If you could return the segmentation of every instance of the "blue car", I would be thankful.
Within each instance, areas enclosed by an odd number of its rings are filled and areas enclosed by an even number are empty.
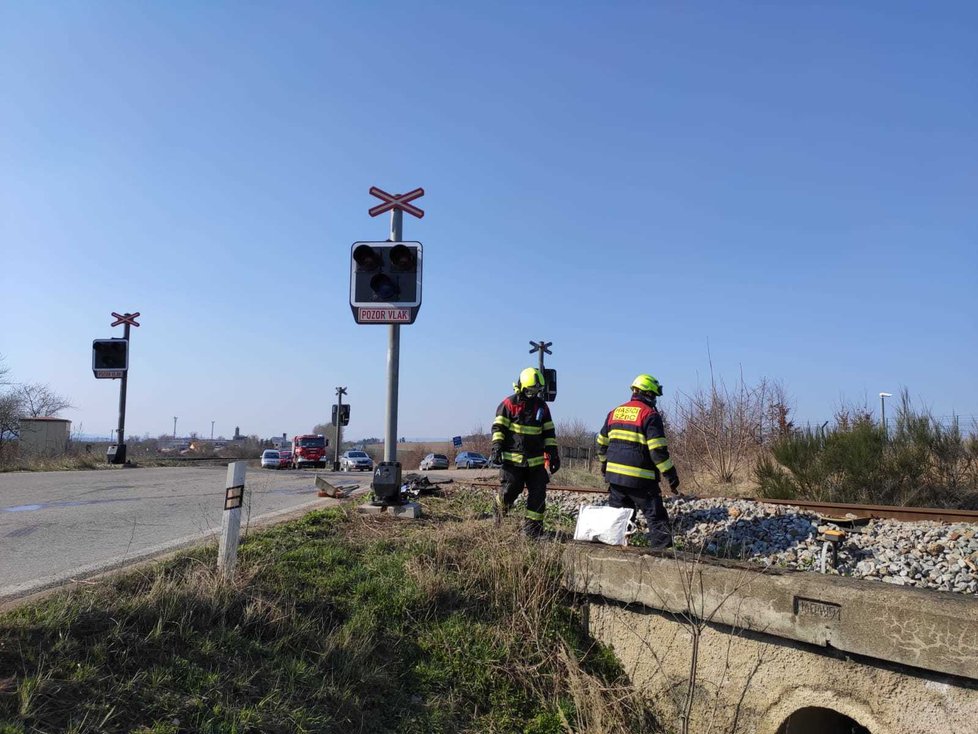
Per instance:
[[[455,465],[457,469],[476,469],[485,468],[488,464],[487,458],[482,454],[475,452],[460,452],[455,459]]]

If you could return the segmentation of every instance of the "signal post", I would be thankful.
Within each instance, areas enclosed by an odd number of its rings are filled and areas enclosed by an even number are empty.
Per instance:
[[[351,249],[351,309],[357,324],[388,324],[387,373],[388,377],[384,459],[375,469],[373,485],[376,502],[383,508],[389,506],[396,507],[395,513],[416,516],[421,512],[409,512],[400,497],[401,467],[396,458],[400,331],[400,325],[414,323],[421,305],[422,287],[423,248],[420,242],[402,242],[402,211],[421,219],[425,212],[410,202],[424,195],[424,189],[418,188],[405,194],[393,195],[373,186],[369,193],[383,201],[368,211],[371,217],[391,211],[390,238],[384,242],[355,242]]]
[[[334,453],[333,472],[339,471],[339,454],[341,443],[342,427],[348,425],[350,414],[350,408],[349,404],[344,405],[342,401],[342,396],[346,393],[347,387],[336,387],[337,399],[337,404],[332,405],[332,424],[336,427]]]
[[[111,323],[112,327],[124,324],[124,334],[122,338],[98,339],[93,341],[93,373],[97,379],[120,379],[119,413],[116,443],[110,446],[107,452],[107,462],[113,464],[126,464],[125,424],[130,326],[141,326],[135,319],[140,316],[140,312],[120,314],[112,311],[112,315],[116,320]]]

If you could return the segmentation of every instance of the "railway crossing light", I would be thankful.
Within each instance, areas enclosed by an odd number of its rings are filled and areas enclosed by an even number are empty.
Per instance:
[[[421,302],[422,268],[422,245],[417,242],[355,242],[351,250],[351,282],[350,305],[358,323],[413,323]]]
[[[543,369],[545,381],[544,394],[544,400],[547,402],[551,402],[555,401],[557,394],[557,373],[556,369],[548,368]]]
[[[331,422],[335,427],[337,424],[337,418],[339,418],[339,425],[346,426],[349,424],[350,416],[350,404],[344,404],[338,408],[337,404],[333,404],[332,409],[332,415]]]
[[[112,338],[114,339],[97,339],[93,341],[93,372],[96,378],[105,379],[121,379],[128,368],[128,339]]]

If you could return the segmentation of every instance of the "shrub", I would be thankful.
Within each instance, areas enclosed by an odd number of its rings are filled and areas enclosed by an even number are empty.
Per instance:
[[[854,503],[889,504],[907,506],[978,507],[978,440],[973,436],[965,437],[956,421],[946,427],[928,412],[914,409],[905,390],[891,431],[875,423],[868,412],[844,409],[838,417],[836,428],[793,431],[775,441],[769,454],[758,461],[755,472],[761,497]]]

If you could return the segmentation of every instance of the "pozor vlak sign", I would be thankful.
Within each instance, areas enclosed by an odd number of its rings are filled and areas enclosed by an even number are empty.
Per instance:
[[[423,249],[420,242],[354,242],[351,249],[350,305],[357,324],[412,324],[416,318],[422,301],[422,281]]]

